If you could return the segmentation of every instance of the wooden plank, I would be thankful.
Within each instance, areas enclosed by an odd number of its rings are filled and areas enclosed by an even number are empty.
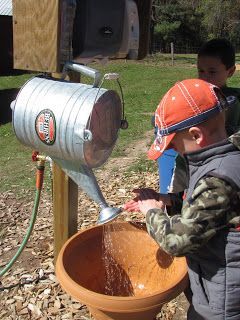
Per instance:
[[[13,0],[13,33],[14,55],[14,68],[18,69],[48,72],[57,72],[59,68],[59,58],[60,10],[60,0]]]
[[[54,163],[53,166],[53,205],[54,227],[54,261],[56,262],[57,257],[59,252],[63,245],[71,236],[77,232],[78,201],[78,187],[62,170],[58,165]],[[68,79],[74,82],[80,82],[80,74],[72,71],[69,75]],[[52,76],[56,78],[61,78],[61,73],[53,73]]]

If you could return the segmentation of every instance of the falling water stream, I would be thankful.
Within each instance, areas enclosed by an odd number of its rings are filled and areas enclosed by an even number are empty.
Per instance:
[[[104,225],[103,229],[102,242],[102,253],[103,267],[105,271],[105,279],[104,294],[112,296],[134,296],[136,292],[134,291],[144,290],[145,288],[144,284],[140,283],[133,283],[130,278],[130,275],[136,273],[139,267],[138,262],[132,262],[129,265],[128,261],[134,259],[129,259],[128,255],[133,253],[128,253],[128,250],[126,250],[126,246],[128,246],[128,243],[132,241],[132,236],[131,231],[125,238],[118,242],[116,240],[116,234],[121,233],[121,231],[124,231],[124,226],[116,223],[112,223]],[[115,257],[121,256],[121,266]]]

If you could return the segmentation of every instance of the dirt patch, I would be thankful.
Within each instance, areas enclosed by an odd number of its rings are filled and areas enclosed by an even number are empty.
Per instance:
[[[110,158],[104,165],[104,166],[96,170],[96,175],[101,178],[106,177],[104,178],[109,178],[113,172],[125,172],[127,168],[128,168],[138,161],[140,157],[145,158],[147,158],[147,151],[152,142],[154,137],[153,132],[153,130],[146,132],[143,138],[132,144],[127,147],[123,152],[127,155],[126,156],[115,158]]]
[[[0,294],[0,319],[12,320],[39,319],[43,320],[52,319],[75,319],[90,320],[91,316],[85,306],[72,298],[62,290],[54,274],[53,255],[53,219],[51,197],[47,190],[43,190],[38,215],[32,235],[23,253],[9,272],[1,279]],[[127,157],[109,159],[106,165],[95,172],[101,189],[108,203],[114,206],[121,206],[132,197],[132,189],[142,186],[158,189],[158,172],[146,172],[139,174],[124,175],[126,169],[146,153],[153,136],[152,131],[147,133],[145,137],[136,143],[129,145],[126,151]],[[0,195],[0,270],[9,260],[19,246],[27,230],[33,205],[32,195],[24,192],[21,200],[17,199],[11,191]],[[87,227],[96,223],[98,215],[98,206],[79,190],[79,208],[78,221],[79,229]],[[188,305],[183,294],[165,305],[156,319],[174,320],[181,320],[186,319],[186,310]],[[140,214],[131,214],[124,212],[120,215],[119,220],[136,220],[144,221],[144,217]]]

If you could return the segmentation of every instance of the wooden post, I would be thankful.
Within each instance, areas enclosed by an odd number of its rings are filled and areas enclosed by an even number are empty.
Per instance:
[[[63,245],[71,236],[77,232],[77,225],[78,203],[78,188],[77,184],[70,179],[62,170],[58,165],[54,163],[53,166],[53,205],[54,227],[54,261],[56,262],[57,257],[60,250]],[[69,80],[76,82],[80,82],[80,75],[72,71],[69,75]],[[62,74],[52,74],[56,78],[60,78]]]
[[[77,232],[77,225],[78,193],[78,186],[63,172],[59,166],[54,163],[53,166],[53,204],[54,226],[54,260],[56,263],[56,259],[61,248],[68,238]]]
[[[174,44],[172,41],[170,45],[171,45],[171,53],[172,67],[174,64]]]

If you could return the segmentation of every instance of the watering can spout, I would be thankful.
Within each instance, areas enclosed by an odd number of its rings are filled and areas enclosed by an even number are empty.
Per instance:
[[[87,167],[86,165],[80,164],[77,165],[68,161],[63,160],[59,159],[53,159],[63,170],[82,190],[86,192],[89,197],[99,205],[101,209],[98,217],[97,224],[104,224],[109,222],[116,218],[120,214],[122,210],[121,208],[110,207],[107,203],[103,196],[95,176],[91,168]]]
[[[121,208],[109,207],[104,207],[100,212],[98,219],[97,224],[105,224],[115,219],[120,214],[122,210]]]

